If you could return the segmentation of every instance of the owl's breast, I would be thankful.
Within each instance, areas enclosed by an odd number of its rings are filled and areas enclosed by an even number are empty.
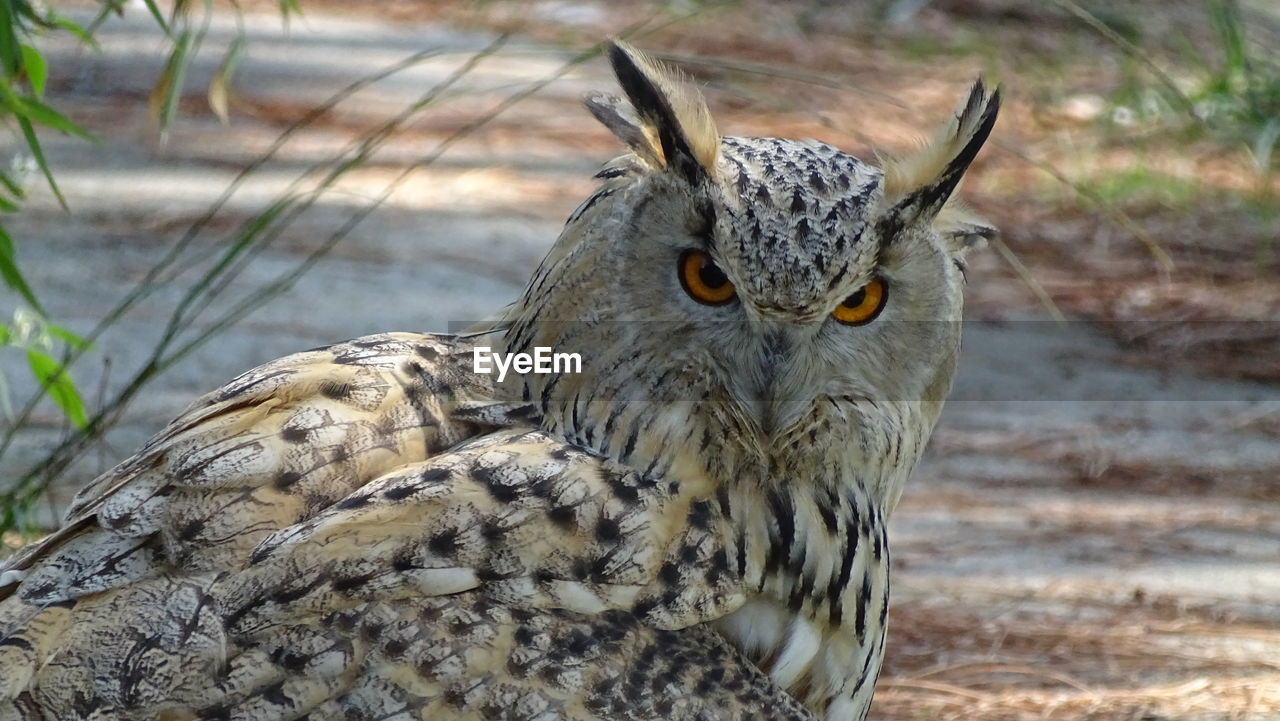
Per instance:
[[[820,488],[765,491],[760,499],[738,498],[729,507],[741,529],[746,571],[743,581],[749,590],[746,604],[715,622],[716,629],[779,684],[816,714],[830,721],[858,721],[865,717],[883,656],[889,585],[889,560],[883,512],[858,488]]]

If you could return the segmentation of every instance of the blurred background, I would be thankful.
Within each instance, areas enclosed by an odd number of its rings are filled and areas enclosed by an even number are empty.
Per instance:
[[[1272,0],[943,0],[668,2],[423,0],[203,3],[146,1],[13,3],[1,35],[3,144],[0,174],[0,555],[54,526],[74,489],[128,455],[193,399],[250,367],[288,353],[382,330],[438,330],[489,314],[514,298],[571,211],[593,189],[592,172],[620,149],[580,106],[582,92],[615,87],[596,44],[616,34],[678,66],[704,90],[723,134],[817,138],[865,158],[910,147],[944,120],[978,74],[1001,84],[1006,101],[998,126],[960,192],[1005,235],[971,260],[963,369],[929,450],[892,521],[895,584],[887,659],[873,719],[1280,719],[1280,192],[1280,6]]]

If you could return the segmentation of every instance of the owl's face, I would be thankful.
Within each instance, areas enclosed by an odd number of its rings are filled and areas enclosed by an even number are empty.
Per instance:
[[[623,226],[631,232],[613,234],[610,275],[618,292],[610,293],[611,317],[636,321],[662,319],[661,336],[676,360],[689,359],[739,406],[744,427],[763,443],[785,442],[794,431],[807,429],[814,415],[853,400],[894,401],[939,400],[946,391],[957,348],[963,276],[955,257],[933,232],[880,226],[884,194],[882,171],[822,143],[762,138],[723,138],[713,178],[698,188],[666,174],[641,178],[619,202],[633,210]]]
[[[662,447],[670,463],[674,447],[696,449],[694,455],[713,456],[721,473],[740,474],[749,466],[774,474],[802,461],[866,468],[868,453],[885,454],[876,437],[912,438],[891,444],[909,471],[950,385],[958,351],[963,281],[962,251],[991,231],[970,218],[936,220],[961,171],[952,154],[941,155],[920,187],[906,187],[922,173],[907,160],[884,171],[819,141],[718,137],[701,103],[630,53],[613,59],[639,119],[613,98],[593,97],[588,107],[634,150],[599,173],[605,183],[574,215],[513,312],[512,348],[546,345],[583,354],[583,375],[523,380],[525,395],[542,401],[547,423],[587,445],[622,456]],[[966,167],[994,116],[994,109],[980,87],[950,134]]]

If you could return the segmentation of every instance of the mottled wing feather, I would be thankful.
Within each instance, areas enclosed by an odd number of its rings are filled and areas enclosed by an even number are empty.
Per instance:
[[[521,412],[486,399],[487,390],[470,371],[470,346],[451,336],[396,333],[371,336],[282,358],[248,372],[196,402],[134,456],[86,486],[73,501],[63,529],[11,559],[6,568],[20,571],[95,528],[130,538],[158,536],[173,563],[184,567],[216,568],[246,554],[264,535],[311,515],[395,466],[419,461],[505,419],[487,406],[500,406],[509,421]]]
[[[681,628],[722,616],[745,602],[743,578],[732,565],[726,545],[733,535],[726,520],[710,517],[700,526],[684,524],[690,501],[679,493],[679,484],[651,478],[580,449],[572,448],[541,431],[505,430],[477,438],[438,458],[404,467],[369,484],[328,509],[262,540],[245,571],[220,584],[216,593],[235,633],[251,634],[283,617],[327,612],[369,601],[458,593],[479,589],[496,603],[525,608],[554,608],[589,614],[613,610],[634,611],[653,626]]]
[[[609,719],[619,721],[670,721],[686,719],[812,719],[808,713],[712,631],[702,626],[679,631],[657,631],[626,612],[585,614],[554,610],[526,610],[494,603],[479,591],[454,596],[366,604],[326,617],[325,623],[294,626],[260,646],[264,656],[285,659],[294,669],[277,668],[261,678],[272,693],[257,692],[199,709],[200,717],[209,718],[223,712],[231,719],[278,719],[306,710],[308,719],[384,718],[505,720],[562,719]],[[301,658],[325,658],[323,664],[301,662]]]
[[[0,587],[0,667],[13,672],[0,675],[0,699],[24,685],[32,666],[51,651],[67,616],[64,607],[79,598],[169,573],[239,569],[262,537],[311,515],[393,468],[424,459],[501,422],[518,422],[522,410],[492,401],[470,367],[470,346],[452,336],[400,333],[372,336],[283,358],[251,371],[201,399],[134,456],[86,487],[76,498],[63,529],[15,556],[5,567],[5,584]]]

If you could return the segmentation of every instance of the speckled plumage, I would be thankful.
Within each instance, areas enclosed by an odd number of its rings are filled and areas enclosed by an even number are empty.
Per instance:
[[[610,46],[614,68],[630,103],[596,94],[587,105],[633,152],[600,171],[601,188],[576,211],[520,299],[476,336],[387,333],[285,358],[245,374],[197,403],[133,457],[89,485],[75,500],[63,529],[13,558],[0,578],[0,719],[501,719],[513,721],[810,719],[854,721],[865,716],[883,654],[889,583],[886,521],[941,409],[958,353],[962,251],[991,229],[942,208],[994,122],[998,100],[978,84],[961,114],[926,152],[879,169],[817,141],[719,137],[700,97],[628,47]],[[583,354],[583,373],[515,375],[502,384],[470,370],[476,340],[513,353],[544,346]],[[695,303],[676,280],[676,258],[691,248],[708,254],[737,289],[732,302],[715,307]],[[877,278],[891,293],[876,321],[852,328],[829,318],[833,308]]]

